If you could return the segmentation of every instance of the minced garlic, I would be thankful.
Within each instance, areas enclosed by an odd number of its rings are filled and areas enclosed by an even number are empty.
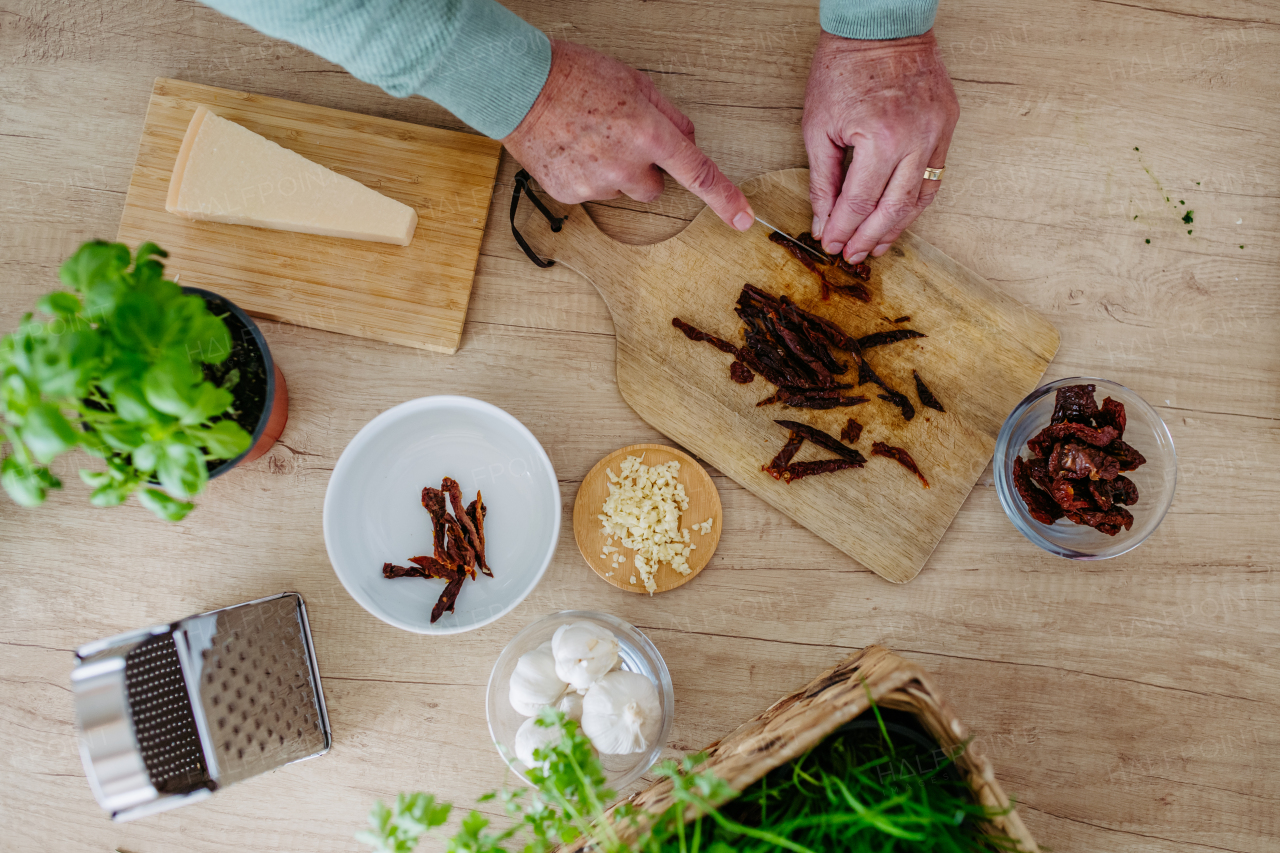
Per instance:
[[[642,457],[629,456],[621,465],[619,475],[609,470],[609,492],[599,516],[603,530],[608,536],[619,538],[622,546],[635,550],[634,564],[645,587],[652,594],[656,589],[654,574],[661,563],[666,562],[680,574],[691,574],[688,559],[691,551],[689,530],[679,528],[681,513],[689,507],[683,485],[677,481],[680,465],[678,461],[652,466],[643,465]]]

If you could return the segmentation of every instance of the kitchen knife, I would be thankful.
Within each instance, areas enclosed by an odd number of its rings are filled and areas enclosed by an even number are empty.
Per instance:
[[[832,263],[832,257],[812,248],[799,241],[786,232],[770,224],[758,216],[755,216],[756,221],[778,234],[792,244],[799,247],[810,254],[824,265]]]

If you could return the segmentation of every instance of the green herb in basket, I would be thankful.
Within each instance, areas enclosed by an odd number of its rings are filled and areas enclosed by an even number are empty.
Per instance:
[[[678,831],[661,845],[645,848],[663,853],[764,853],[768,851],[867,853],[939,852],[972,853],[1018,849],[1013,839],[989,833],[983,823],[997,813],[975,802],[967,784],[950,774],[954,759],[939,749],[891,739],[878,708],[872,705],[878,727],[835,733],[799,759],[775,769],[719,809],[677,780],[677,799],[703,810],[705,816]]]
[[[562,740],[534,753],[543,766],[529,773],[535,789],[490,793],[480,801],[499,801],[513,823],[502,831],[490,831],[490,820],[477,811],[470,812],[445,848],[450,853],[544,853],[586,835],[592,849],[601,853],[737,853],[842,851],[971,853],[1018,849],[1011,839],[989,833],[984,822],[1000,813],[977,804],[965,782],[950,777],[954,757],[915,743],[893,741],[877,707],[871,705],[878,727],[836,733],[800,758],[772,771],[736,798],[726,782],[700,766],[703,755],[662,763],[655,771],[672,782],[673,805],[660,815],[641,815],[630,803],[621,805],[607,821],[604,812],[615,793],[607,788],[604,771],[587,738],[560,712],[544,708],[537,724],[561,728]],[[393,809],[377,802],[369,818],[372,829],[357,836],[381,853],[411,853],[424,831],[447,823],[450,807],[422,793],[399,797]]]

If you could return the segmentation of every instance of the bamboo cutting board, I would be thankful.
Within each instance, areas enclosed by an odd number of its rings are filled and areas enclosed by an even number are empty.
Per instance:
[[[821,301],[816,278],[785,250],[771,243],[763,225],[738,234],[705,208],[681,234],[650,247],[620,244],[598,231],[582,207],[550,206],[569,217],[557,234],[526,202],[520,229],[536,250],[585,276],[597,287],[612,313],[617,339],[617,380],[622,397],[646,421],[778,509],[890,581],[907,582],[918,574],[991,458],[997,434],[1008,412],[1035,387],[1058,348],[1059,336],[1051,324],[908,231],[885,256],[871,261],[873,302],[866,304],[837,294]],[[787,294],[804,309],[834,321],[854,336],[908,326],[929,336],[868,351],[866,360],[889,385],[917,401],[912,371],[916,369],[947,410],[945,414],[921,407],[907,424],[896,408],[861,389],[872,401],[850,409],[815,411],[755,406],[775,388],[760,376],[747,386],[733,383],[727,374],[731,357],[706,344],[691,342],[670,324],[674,316],[740,346],[743,340],[734,304],[746,281],[776,295]],[[855,447],[868,457],[867,467],[782,483],[760,470],[783,446],[789,432],[773,419],[798,420],[837,436],[850,415],[866,428]],[[793,234],[809,229],[808,170],[790,170],[763,175],[742,185],[758,216]],[[894,460],[870,456],[873,440],[907,448],[929,481],[929,490]],[[796,460],[831,457],[807,442]]]
[[[117,238],[133,247],[149,239],[169,251],[168,268],[185,283],[226,295],[254,316],[452,354],[459,345],[501,149],[500,143],[484,137],[158,77],[155,82]],[[172,170],[192,113],[199,104],[311,160],[415,208],[420,218],[411,244],[403,246],[182,219],[165,211],[165,201]]]

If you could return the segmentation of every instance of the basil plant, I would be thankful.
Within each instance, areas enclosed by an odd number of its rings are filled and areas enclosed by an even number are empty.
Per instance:
[[[231,352],[231,336],[224,321],[212,313],[201,296],[184,294],[177,284],[164,278],[164,251],[148,241],[133,256],[125,244],[96,241],[83,244],[59,269],[60,280],[69,288],[44,295],[36,304],[38,314],[26,314],[18,330],[0,340],[0,424],[2,428],[0,484],[16,502],[27,507],[42,504],[48,491],[62,486],[48,465],[61,455],[78,448],[105,461],[105,470],[79,470],[80,478],[92,488],[90,500],[94,506],[118,506],[136,492],[141,503],[160,517],[174,522],[186,516],[208,479],[207,461],[236,457],[250,446],[252,436],[230,417],[238,372],[232,369],[220,386],[206,379],[203,364],[220,365]]]

